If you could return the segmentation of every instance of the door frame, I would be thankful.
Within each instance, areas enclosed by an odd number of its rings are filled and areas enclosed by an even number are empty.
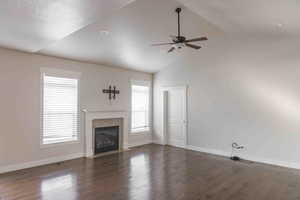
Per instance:
[[[162,86],[161,88],[160,95],[161,93],[162,111],[162,143],[163,145],[167,145],[167,136],[168,132],[167,127],[167,122],[168,118],[167,113],[168,99],[168,91],[172,89],[180,89],[184,90],[184,108],[183,106],[184,112],[183,110],[184,118],[184,124],[185,122],[184,131],[184,146],[181,148],[186,148],[188,144],[187,145],[188,135],[188,126],[187,107],[187,96],[188,86],[186,85],[180,85],[178,86]]]

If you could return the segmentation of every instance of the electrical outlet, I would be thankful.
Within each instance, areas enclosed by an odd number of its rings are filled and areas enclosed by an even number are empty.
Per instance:
[[[237,155],[236,155],[240,149],[241,150],[245,148],[244,147],[243,145],[239,145],[238,143],[234,142],[232,144],[232,150],[230,159],[234,161],[239,161],[242,159]]]
[[[244,146],[243,145],[239,145],[239,144],[235,142],[233,143],[232,144],[232,148],[240,150],[240,149],[244,149]]]

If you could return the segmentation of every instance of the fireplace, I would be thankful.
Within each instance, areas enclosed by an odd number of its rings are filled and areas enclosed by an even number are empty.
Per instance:
[[[109,127],[99,127],[95,128],[95,136],[94,153],[95,155],[112,151],[118,151],[119,149],[119,126],[113,126]]]
[[[128,149],[128,129],[129,131],[128,123],[129,125],[128,118],[128,112],[120,111],[93,111],[83,110],[85,113],[85,157],[90,158],[94,158],[103,155],[107,154],[105,153],[98,153],[96,156],[95,149],[95,136],[96,128],[115,127],[115,126],[119,127],[118,130],[118,137],[119,141],[118,145],[119,145],[117,150],[108,152],[106,153],[110,153],[124,151]],[[98,134],[98,129],[97,132]]]

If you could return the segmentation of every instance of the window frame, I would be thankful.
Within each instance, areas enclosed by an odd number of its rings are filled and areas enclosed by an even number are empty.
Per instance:
[[[40,68],[40,147],[43,148],[53,147],[57,146],[73,144],[77,144],[81,143],[81,137],[82,139],[81,132],[81,125],[80,96],[80,83],[81,73],[79,72],[70,71],[53,68]],[[48,144],[45,144],[43,141],[44,132],[43,128],[44,112],[44,78],[45,74],[47,76],[51,76],[60,78],[64,78],[77,79],[78,81],[77,91],[78,121],[77,139],[75,140],[66,140],[68,141],[60,140],[62,141],[57,140],[57,142]]]
[[[151,132],[152,130],[152,83],[149,79],[149,81],[143,80],[131,80],[130,87],[130,134],[136,134],[138,135],[143,134],[147,134]],[[132,95],[133,95],[132,91],[132,87],[133,85],[140,86],[144,86],[149,87],[149,97],[148,102],[149,100],[148,107],[148,119],[149,119],[147,128],[142,128],[137,130],[133,130],[132,127]]]

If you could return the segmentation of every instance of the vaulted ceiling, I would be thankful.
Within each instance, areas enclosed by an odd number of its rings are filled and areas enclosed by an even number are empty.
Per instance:
[[[110,15],[114,12],[132,2],[132,0],[113,0],[109,1],[105,0],[26,0],[2,0],[0,3],[0,23],[1,27],[0,32],[0,45],[5,47],[14,48],[30,52],[37,52],[48,47],[48,46],[65,38],[79,30],[96,21],[104,18]]]
[[[299,37],[300,31],[299,11],[300,2],[296,0],[287,1],[283,0],[253,0],[249,1],[243,0],[181,0],[177,1],[172,0],[69,0],[1,0],[0,5],[0,46],[29,52],[68,58],[72,59],[149,72],[155,72],[184,58],[180,52],[166,54],[168,47],[152,47],[151,43],[169,41],[168,35],[174,35],[177,29],[175,8],[179,6],[183,8],[182,19],[183,34],[188,37],[206,36],[211,40],[227,35],[247,36],[288,37]],[[198,43],[204,46],[198,53],[205,50],[205,46],[210,44],[206,43]],[[189,53],[193,49],[183,49],[184,53]]]
[[[242,34],[250,36],[284,37],[299,37],[300,31],[300,23],[299,19],[300,1],[298,0],[225,0],[178,0],[183,4],[223,30],[227,33],[234,34]]]

